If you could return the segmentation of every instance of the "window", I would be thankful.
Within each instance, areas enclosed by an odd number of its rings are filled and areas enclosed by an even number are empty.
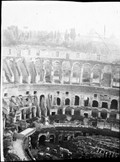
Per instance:
[[[114,99],[111,101],[111,104],[110,109],[114,109],[117,110],[118,106],[118,101]]]
[[[97,94],[94,94],[95,99],[97,96]]]
[[[65,105],[70,105],[70,100],[71,99],[67,98],[65,100]]]
[[[101,117],[102,119],[106,119],[107,117],[107,111],[101,111]]]
[[[61,103],[61,102],[60,98],[57,98],[57,105],[60,105]]]
[[[106,102],[102,102],[102,108],[108,108],[108,103]]]
[[[92,107],[98,107],[98,101],[94,100],[92,104]]]
[[[75,96],[75,106],[79,105],[79,96]]]
[[[55,112],[52,112],[52,116],[55,115]]]

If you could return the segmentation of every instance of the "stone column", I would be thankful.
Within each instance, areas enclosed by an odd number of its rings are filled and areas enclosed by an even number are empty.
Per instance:
[[[100,116],[101,112],[99,110],[98,115],[98,117],[101,117],[101,114]]]
[[[107,113],[107,118],[111,117],[110,116],[110,113],[108,111]]]
[[[63,116],[65,113],[65,108],[63,108]]]
[[[72,109],[71,114],[74,115],[74,109]]]
[[[24,109],[24,120],[26,120],[26,109]]]

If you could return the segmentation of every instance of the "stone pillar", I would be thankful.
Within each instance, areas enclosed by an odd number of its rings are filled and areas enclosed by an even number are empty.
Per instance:
[[[63,108],[63,116],[65,113],[65,108]]]
[[[107,118],[111,117],[110,116],[110,113],[108,111],[107,113]]]
[[[99,110],[98,115],[98,117],[101,117],[101,112]]]
[[[120,118],[120,114],[117,113],[116,118],[117,119],[119,120]]]
[[[30,115],[29,116],[31,120],[32,117],[31,106],[30,109]]]
[[[36,117],[36,106],[34,109],[34,117]]]
[[[26,110],[24,108],[24,120],[26,120]]]
[[[72,109],[71,114],[74,115],[74,109]]]

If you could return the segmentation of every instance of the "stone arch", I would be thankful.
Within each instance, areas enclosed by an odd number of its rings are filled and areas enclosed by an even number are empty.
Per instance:
[[[44,79],[44,75],[43,62],[40,58],[36,58],[35,61],[35,67],[36,71],[39,76],[38,82],[42,82]]]
[[[61,66],[60,61],[53,61],[52,63],[53,77],[53,82],[56,83],[61,83]]]
[[[55,135],[54,134],[50,134],[49,137],[49,141],[52,143],[56,142],[55,141]]]
[[[70,105],[70,100],[71,99],[67,98],[65,100],[65,105]]]
[[[51,83],[51,71],[52,69],[51,64],[49,60],[44,60],[43,65],[44,73],[45,71],[44,76],[45,82],[50,83]]]
[[[102,108],[107,108],[108,110],[108,102],[103,101],[102,104]]]
[[[110,109],[114,109],[117,110],[118,108],[118,101],[115,99],[114,98],[111,102]]]
[[[61,100],[58,96],[57,98],[57,105],[60,106],[61,104]]]
[[[38,141],[39,145],[44,145],[47,138],[45,134],[43,134],[39,136]]]
[[[62,115],[63,113],[63,108],[58,108],[58,115]]]
[[[98,117],[98,110],[97,109],[93,109],[91,114],[93,118],[94,116],[94,118]]]
[[[106,119],[107,117],[107,110],[102,110],[100,114],[102,119]]]
[[[71,70],[71,66],[69,61],[63,61],[62,66],[62,82],[65,84],[69,84],[70,82]]]
[[[71,82],[74,83],[80,83],[80,79],[81,69],[80,64],[78,62],[74,62],[76,63],[73,63],[72,70],[72,75]]]
[[[117,113],[113,111],[110,112],[110,117],[108,118],[115,120],[117,116]]]
[[[113,71],[113,76],[112,81],[113,79],[112,83],[112,86],[115,87],[120,87],[120,67],[115,67]]]
[[[65,110],[65,114],[68,115],[72,115],[72,109],[70,107],[66,107]]]
[[[74,105],[77,106],[79,105],[80,100],[79,96],[75,95],[75,100]]]
[[[111,85],[112,71],[112,69],[110,65],[105,65],[102,71],[102,76],[101,85],[105,87],[110,87]]]
[[[83,65],[82,70],[82,82],[85,83],[90,83],[91,75],[91,65],[87,63]]]
[[[35,83],[36,81],[36,74],[37,76],[35,65],[34,60],[30,59],[27,64],[28,64],[29,74],[30,72],[31,78],[31,83]]]
[[[99,64],[95,65],[94,66],[92,69],[92,74],[91,72],[92,78],[92,83],[99,84],[100,84],[101,76],[101,68]]]
[[[80,116],[80,109],[79,108],[75,108],[74,111],[74,115],[76,116]]]
[[[93,100],[92,105],[92,107],[98,107],[98,101],[97,100]]]

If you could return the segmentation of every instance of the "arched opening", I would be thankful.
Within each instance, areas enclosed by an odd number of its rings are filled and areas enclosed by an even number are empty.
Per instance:
[[[46,137],[45,135],[41,135],[39,138],[39,145],[45,145]]]
[[[114,109],[117,110],[118,108],[118,101],[114,99],[111,101],[111,104],[110,109]]]
[[[110,119],[111,119],[115,120],[117,116],[116,112],[112,111],[114,112],[110,112]]]
[[[35,64],[35,68],[37,72],[38,76],[39,74],[39,78],[38,82],[42,82],[44,80],[44,76],[43,63],[41,59],[37,58],[36,57]]]
[[[67,107],[65,110],[65,114],[68,115],[72,116],[70,115],[73,113],[70,111],[72,111],[70,107]]]
[[[89,98],[88,96],[85,100],[84,98],[84,106],[88,106],[89,104]]]
[[[62,115],[63,113],[63,112],[62,108],[59,108],[58,111],[58,115]]]
[[[95,65],[92,70],[92,83],[97,84],[101,83],[100,82],[101,74],[101,70],[100,65]]]
[[[60,143],[62,141],[62,137],[61,133],[58,137],[58,142]]]
[[[54,61],[52,65],[53,67],[53,82],[56,83],[60,83],[61,81],[61,69],[60,62],[59,61],[55,61],[55,63]]]
[[[82,81],[84,83],[90,83],[91,72],[91,68],[90,64],[84,64],[83,68]]]
[[[79,63],[75,63],[74,65],[73,63],[72,72],[72,78],[71,79],[72,83],[79,83],[80,81],[80,77],[81,69]]]
[[[45,80],[47,83],[51,83],[51,65],[49,60],[45,60],[43,65],[45,72],[44,74]]]
[[[58,96],[57,98],[57,105],[60,106],[61,102],[61,100]]]
[[[99,117],[98,116],[98,110],[94,110],[96,109],[92,110],[92,114],[91,114],[93,118]]]
[[[106,102],[102,102],[102,108],[108,108],[108,103]]]
[[[22,109],[22,115],[21,117],[24,121],[24,109]]]
[[[75,96],[75,104],[73,105],[78,106],[79,104],[79,96]]]
[[[32,118],[35,117],[35,107],[32,107]]]
[[[71,99],[67,98],[65,100],[65,105],[70,105],[70,100]]]
[[[78,109],[74,109],[74,115],[76,116],[80,116],[80,109],[76,108]]]
[[[30,117],[30,113],[31,113],[29,108],[27,109],[26,110],[26,119],[29,119]]]
[[[70,82],[71,66],[69,61],[63,61],[62,66],[62,79],[64,84],[69,84]]]
[[[111,86],[111,82],[112,70],[110,65],[106,65],[103,70],[103,74],[101,82],[102,86],[106,87],[110,87]]]
[[[113,72],[113,79],[112,86],[115,87],[120,87],[120,68],[119,67],[115,67],[114,71]]]
[[[98,107],[98,101],[94,100],[92,103],[92,107]]]
[[[50,143],[54,143],[55,142],[55,138],[54,135],[50,135],[49,138]]]
[[[107,112],[108,111],[105,110],[101,111],[101,117],[102,119],[106,119],[107,117]]]

